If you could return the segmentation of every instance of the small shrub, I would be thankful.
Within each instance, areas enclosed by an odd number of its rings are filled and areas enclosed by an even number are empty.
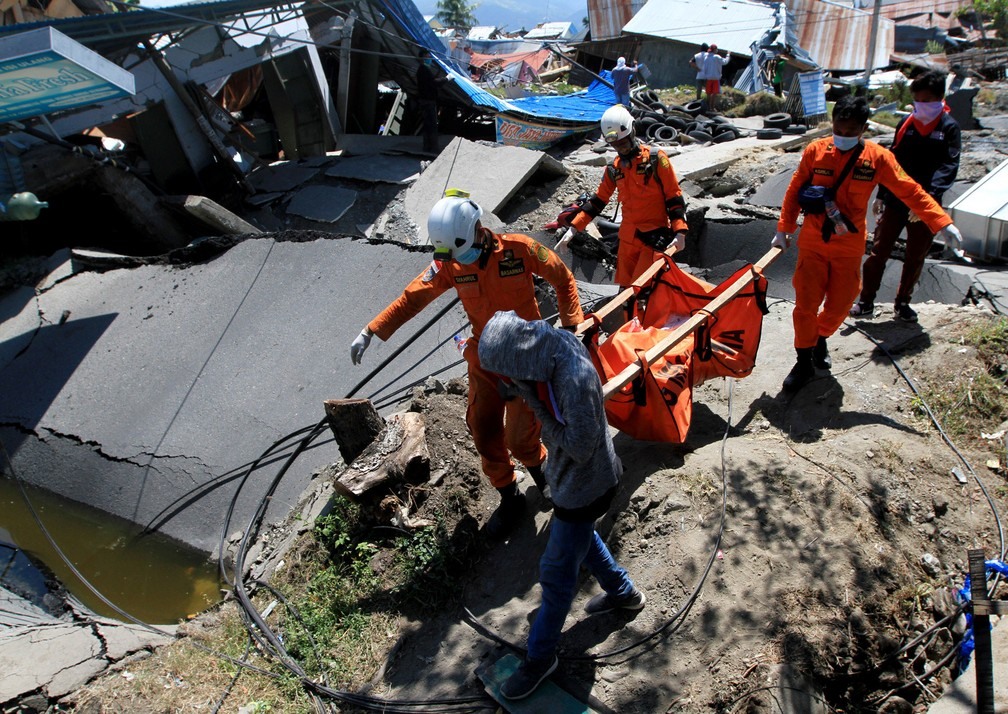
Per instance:
[[[895,128],[900,120],[900,117],[888,111],[881,112],[878,112],[872,115],[872,121]]]
[[[746,117],[771,114],[784,111],[785,103],[785,99],[768,92],[759,92],[747,97],[739,112],[735,115]]]
[[[928,40],[925,45],[925,51],[929,54],[944,54],[944,45],[941,43],[934,40]]]

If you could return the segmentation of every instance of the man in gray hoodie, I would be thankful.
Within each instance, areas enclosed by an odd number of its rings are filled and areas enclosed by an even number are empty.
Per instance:
[[[555,329],[542,320],[526,321],[512,311],[496,313],[485,326],[477,351],[484,369],[500,376],[502,395],[523,398],[542,425],[541,438],[548,452],[544,473],[554,507],[548,542],[540,561],[541,606],[529,632],[525,661],[502,686],[502,695],[510,700],[527,697],[558,666],[556,648],[577,589],[579,569],[584,563],[604,590],[584,606],[589,615],[620,609],[635,611],[644,607],[645,595],[634,586],[625,569],[618,565],[594,528],[594,522],[606,512],[616,492],[622,466],[615,452],[606,419],[600,378],[583,346],[571,332]]]

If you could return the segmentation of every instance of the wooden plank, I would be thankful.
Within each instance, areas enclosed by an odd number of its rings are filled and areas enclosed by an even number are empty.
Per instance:
[[[644,355],[649,365],[664,355],[677,344],[697,330],[707,320],[710,315],[714,314],[736,296],[752,282],[756,271],[762,271],[777,259],[783,250],[775,247],[769,250],[748,273],[739,276],[731,286],[707,304],[704,312],[695,314],[688,320],[648,350]],[[636,378],[641,373],[641,363],[638,359],[608,381],[603,387],[603,398],[608,399]]]
[[[592,312],[600,321],[620,307],[636,293],[635,288],[640,288],[649,283],[653,278],[665,265],[665,261],[660,259],[656,261],[647,269],[628,287],[615,296],[601,308]],[[576,327],[575,334],[579,336],[595,324],[594,320],[587,319]],[[664,251],[665,255],[670,257],[675,254],[676,248],[671,245]]]
[[[225,235],[259,234],[263,231],[207,197],[195,195],[189,195],[184,198],[182,206],[187,212]]]
[[[511,700],[504,698],[500,691],[502,683],[513,674],[522,661],[515,654],[507,654],[496,661],[477,668],[476,673],[483,683],[488,694],[501,705],[505,712],[512,714],[541,714],[546,711],[552,714],[597,714],[597,710],[591,708],[557,685],[549,678],[542,682],[536,690],[526,698],[518,700]]]

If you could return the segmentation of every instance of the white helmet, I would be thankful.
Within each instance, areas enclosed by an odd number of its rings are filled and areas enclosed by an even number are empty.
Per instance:
[[[602,135],[606,142],[610,144],[633,135],[633,117],[623,104],[618,104],[607,109],[602,116],[600,122]]]
[[[432,209],[428,218],[428,233],[431,244],[435,247],[435,258],[442,260],[451,258],[463,264],[469,264],[475,261],[482,249],[474,246],[476,235],[476,226],[482,214],[482,209],[470,199],[457,196],[449,196],[439,200]]]

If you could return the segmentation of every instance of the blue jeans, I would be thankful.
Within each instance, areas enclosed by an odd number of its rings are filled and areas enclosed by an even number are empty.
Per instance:
[[[624,93],[619,92],[615,92],[616,100],[618,104],[622,104],[628,108],[632,107],[631,106],[630,95],[629,91]]]
[[[542,604],[532,625],[528,640],[528,658],[534,660],[547,660],[553,657],[568,613],[577,591],[577,583],[580,566],[584,563],[605,592],[616,598],[625,598],[635,589],[625,569],[618,565],[594,528],[594,522],[569,522],[554,517],[551,522],[548,542],[540,562],[540,581],[542,592]]]

